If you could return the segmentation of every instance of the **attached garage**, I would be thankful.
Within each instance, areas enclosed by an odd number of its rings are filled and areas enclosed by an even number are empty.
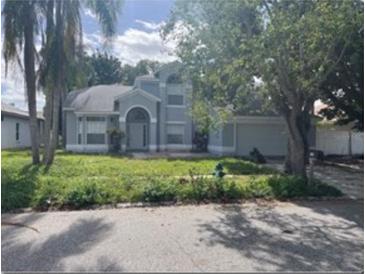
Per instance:
[[[251,124],[243,122],[237,124],[237,134],[236,155],[249,155],[249,153],[254,147],[258,149],[263,155],[270,156],[281,156],[285,155],[286,151],[287,143],[287,135],[286,128],[285,124],[281,123],[267,123]]]
[[[212,133],[211,131],[208,148],[210,152],[220,154],[227,154],[243,156],[247,156],[255,146],[264,156],[283,156],[286,154],[287,142],[287,132],[285,122],[281,117],[253,116],[236,116],[219,129]]]

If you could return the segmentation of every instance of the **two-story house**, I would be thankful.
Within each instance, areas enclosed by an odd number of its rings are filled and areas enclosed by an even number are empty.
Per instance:
[[[84,152],[109,152],[112,147],[112,142],[108,133],[109,129],[116,128],[125,133],[125,137],[121,141],[122,151],[152,151],[175,150],[192,150],[192,120],[189,114],[189,107],[192,89],[191,83],[182,80],[179,73],[180,64],[174,62],[164,66],[153,75],[147,75],[136,77],[134,86],[114,85],[101,85],[70,92],[67,97],[63,108],[66,126],[65,128],[66,150]]]
[[[107,152],[113,150],[113,143],[110,133],[110,129],[116,129],[124,135],[121,141],[121,151],[128,151],[190,151],[193,147],[194,126],[190,113],[192,86],[188,80],[181,78],[180,73],[181,64],[176,62],[162,66],[160,70],[151,75],[146,75],[137,77],[133,86],[113,85],[101,85],[70,92],[66,99],[64,107],[66,150],[82,152]],[[258,148],[265,156],[285,156],[288,141],[286,125],[283,118],[277,115],[240,115],[236,114],[209,134],[208,149],[210,153],[237,155],[248,155],[253,148]],[[311,147],[315,145],[315,127],[309,135]]]

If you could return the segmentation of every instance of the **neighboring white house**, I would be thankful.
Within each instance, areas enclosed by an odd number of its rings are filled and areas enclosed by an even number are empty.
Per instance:
[[[1,105],[1,149],[10,148],[23,148],[31,146],[30,134],[29,117],[28,112],[19,109],[11,105],[3,103]],[[40,137],[43,137],[44,118],[39,115],[38,118],[38,124],[40,132]]]

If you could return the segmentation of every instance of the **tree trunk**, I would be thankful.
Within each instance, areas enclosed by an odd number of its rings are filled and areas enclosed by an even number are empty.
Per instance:
[[[62,7],[63,1],[56,1],[56,16],[55,37],[56,41],[54,51],[56,57],[54,61],[56,67],[57,65],[57,71],[55,79],[55,88],[51,91],[52,95],[49,97],[49,101],[51,104],[51,108],[48,110],[51,117],[50,122],[49,130],[49,134],[45,154],[45,158],[44,163],[47,165],[51,165],[54,159],[55,153],[58,143],[59,128],[60,116],[59,118],[60,110],[60,106],[61,96],[63,92],[65,83],[64,75],[64,71],[63,40],[63,36]]]
[[[289,134],[288,139],[288,147],[287,154],[285,162],[285,170],[288,174],[297,175],[302,177],[306,179],[306,165],[309,148],[308,145],[308,125],[305,125],[306,114],[299,110],[292,109],[286,116],[285,118]]]
[[[29,115],[32,153],[32,163],[37,165],[40,161],[39,154],[39,129],[37,119],[36,91],[35,69],[34,44],[33,46],[34,40],[34,15],[31,11],[28,18],[27,16],[27,22],[24,29],[24,59],[25,77],[27,94]]]
[[[47,164],[47,152],[49,149],[50,136],[51,132],[52,120],[52,112],[53,106],[52,108],[53,102],[53,93],[52,91],[48,91],[46,94],[46,102],[44,112],[45,121],[44,136],[44,146],[43,163]]]
[[[50,132],[49,136],[48,145],[46,149],[46,153],[45,162],[46,165],[51,165],[53,162],[56,148],[57,148],[58,139],[59,127],[59,117],[60,95],[60,84],[58,83],[53,93],[53,107],[51,111],[50,112],[52,116],[52,123],[50,128]]]

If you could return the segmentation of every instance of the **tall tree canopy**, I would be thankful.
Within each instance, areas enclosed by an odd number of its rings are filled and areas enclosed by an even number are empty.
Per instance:
[[[352,123],[355,129],[363,131],[364,127],[364,43],[364,32],[362,23],[359,19],[357,28],[350,29],[351,33],[348,45],[344,52],[342,60],[340,60],[334,70],[329,74],[327,78],[321,86],[321,100],[329,106],[321,111],[321,114],[325,115],[327,119],[336,119],[338,124],[342,125]],[[341,44],[336,47],[338,54],[343,45]]]
[[[120,60],[112,55],[108,55],[107,53],[101,53],[99,52],[87,57],[86,58],[86,63],[91,67],[90,72],[92,73],[88,77],[88,86],[104,84],[109,84],[120,83],[122,80],[122,68]]]
[[[215,105],[224,106],[231,105],[235,110],[252,92],[257,92],[257,79],[261,80],[260,90],[265,92],[265,97],[285,119],[289,133],[288,150],[286,161],[286,170],[290,173],[306,177],[305,165],[308,152],[308,134],[314,101],[319,98],[319,88],[342,59],[349,42],[351,30],[362,21],[363,3],[359,0],[355,1],[341,0],[336,1],[328,0],[319,1],[309,0],[294,1],[290,0],[242,0],[222,1],[218,0],[206,1],[184,0],[176,2],[170,18],[163,31],[164,38],[177,40],[177,53],[191,74],[198,89],[194,88],[194,92],[200,93]],[[342,44],[342,48],[335,47]]]

